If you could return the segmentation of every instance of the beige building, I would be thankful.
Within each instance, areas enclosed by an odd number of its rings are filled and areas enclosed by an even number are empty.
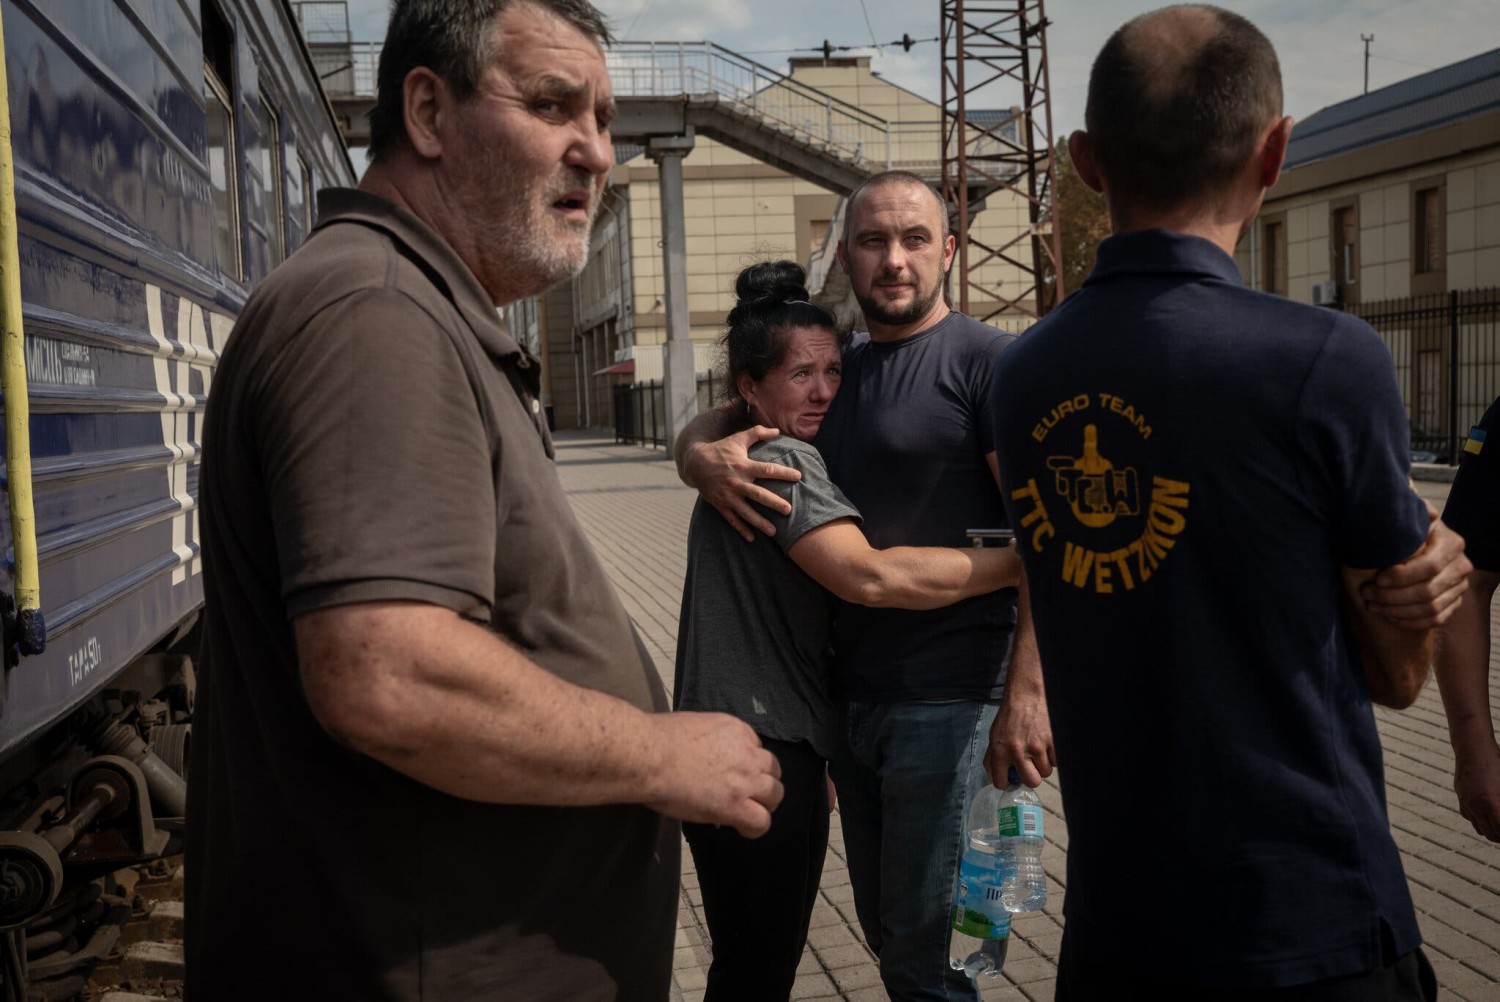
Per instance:
[[[1500,350],[1497,346],[1497,289],[1500,285],[1500,50],[1495,50],[1321,110],[1295,126],[1283,173],[1236,258],[1249,284],[1305,302],[1348,310],[1369,319],[1391,349],[1409,408],[1415,448],[1449,456],[1454,442],[1500,391]]]
[[[662,350],[666,337],[666,305],[658,166],[643,154],[622,147],[588,269],[574,284],[544,296],[539,307],[548,400],[557,427],[613,426],[612,386],[662,379]],[[714,343],[734,302],[733,282],[740,269],[761,259],[788,258],[809,265],[815,293],[832,262],[841,195],[701,135],[683,162],[688,312],[700,379],[717,367]],[[872,74],[868,57],[793,59],[791,79],[891,123],[889,149],[890,164],[938,181],[941,161],[941,107]],[[975,240],[992,245],[1005,244],[1028,226],[1026,202],[1004,191],[991,196],[971,225]],[[1021,269],[991,261],[979,274],[985,287],[1015,290],[1026,280]],[[990,322],[1022,328],[1030,319],[1003,315]],[[865,151],[876,168],[885,167],[886,150]],[[981,317],[996,307],[994,301],[973,303],[970,310]],[[699,401],[709,403],[706,388]]]

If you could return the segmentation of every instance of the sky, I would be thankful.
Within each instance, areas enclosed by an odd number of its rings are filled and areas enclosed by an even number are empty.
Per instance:
[[[1371,90],[1500,47],[1500,1],[1484,0],[1221,0],[1221,5],[1247,17],[1271,38],[1282,64],[1286,113],[1303,120],[1321,108],[1358,96],[1364,87],[1364,35],[1370,35],[1369,85]],[[855,50],[872,54],[872,68],[891,82],[939,101],[941,52],[937,41],[921,41],[908,52],[887,44],[908,34],[917,39],[935,39],[939,31],[941,0],[818,0],[597,0],[621,40],[709,40],[783,73],[795,50],[820,48],[825,38],[835,46],[869,46],[872,40],[884,47]],[[1046,3],[1054,132],[1059,138],[1082,125],[1088,70],[1096,53],[1111,32],[1133,16],[1163,4],[1133,0],[1052,0]],[[388,0],[348,0],[351,31],[355,40],[380,40],[384,33]],[[979,94],[969,107],[1003,107],[1020,103],[1019,87],[998,88]]]

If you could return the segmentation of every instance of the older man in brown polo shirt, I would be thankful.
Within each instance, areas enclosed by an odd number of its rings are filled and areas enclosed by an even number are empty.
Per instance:
[[[187,969],[192,996],[221,1001],[281,994],[334,999],[664,999],[669,989],[679,847],[676,817],[762,833],[781,794],[776,762],[744,723],[719,714],[666,714],[658,677],[561,492],[538,400],[537,364],[497,322],[496,308],[577,274],[611,157],[608,127],[614,109],[602,49],[608,30],[587,0],[403,0],[396,4],[382,55],[370,168],[358,190],[323,191],[312,239],[252,295],[222,358],[208,410],[203,495],[208,601],[189,821]]]

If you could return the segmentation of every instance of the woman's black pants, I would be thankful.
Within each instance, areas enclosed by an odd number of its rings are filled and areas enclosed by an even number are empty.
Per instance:
[[[714,956],[708,975],[705,1002],[771,1002],[788,999],[803,951],[820,880],[829,834],[829,811],[825,777],[826,761],[805,742],[786,742],[762,737],[762,742],[780,761],[785,796],[774,812],[769,832],[755,840],[741,836],[732,828],[690,823],[682,825],[696,866]]]

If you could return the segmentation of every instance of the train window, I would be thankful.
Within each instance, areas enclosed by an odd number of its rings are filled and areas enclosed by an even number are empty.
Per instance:
[[[214,213],[214,234],[219,270],[236,281],[242,277],[241,261],[238,186],[233,93],[233,40],[228,24],[212,0],[206,0],[201,6],[205,65],[204,108],[206,150]]]
[[[283,178],[281,166],[281,137],[279,119],[263,98],[261,104],[261,170],[264,193],[264,207],[269,265],[273,267],[281,262],[285,254],[284,230]]]

